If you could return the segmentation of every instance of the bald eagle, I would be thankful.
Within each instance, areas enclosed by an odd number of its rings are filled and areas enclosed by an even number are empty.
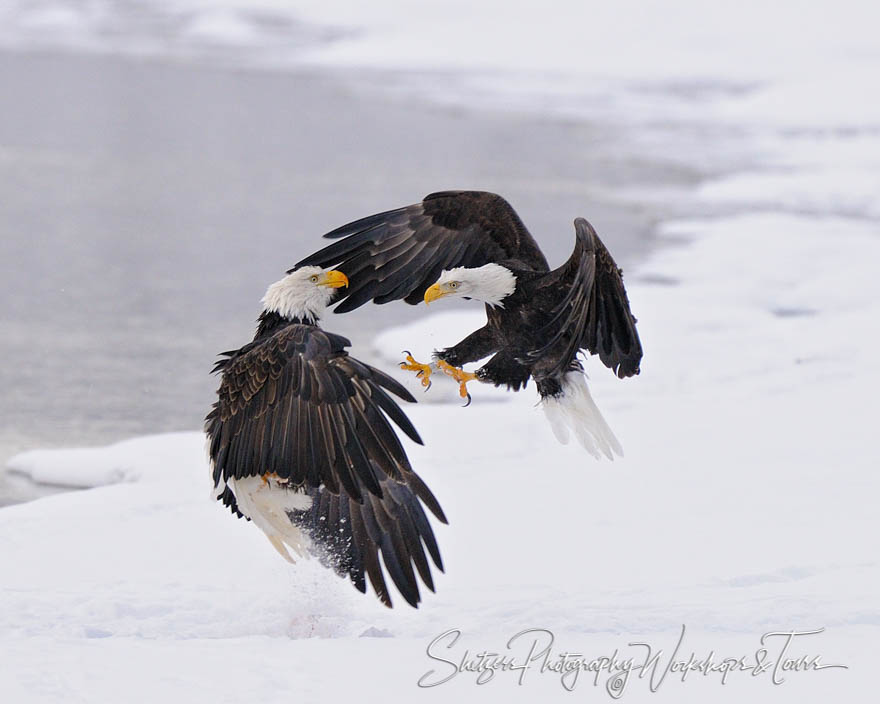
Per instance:
[[[281,555],[293,563],[288,547],[301,556],[311,552],[342,576],[347,575],[359,591],[366,591],[365,572],[382,603],[393,606],[378,557],[406,602],[415,607],[421,601],[415,571],[430,590],[435,589],[425,548],[439,571],[443,568],[438,546],[422,503],[443,523],[447,521],[434,495],[413,470],[389,419],[417,444],[422,442],[411,422],[387,392],[413,403],[413,396],[393,378],[351,357],[344,349],[351,344],[346,338],[322,330],[317,323],[337,289],[349,284],[343,273],[306,265],[268,287],[254,340],[240,349],[223,353],[214,370],[222,373],[217,399],[206,419],[215,496],[239,516],[255,522]]]
[[[327,233],[325,238],[342,239],[301,260],[297,265],[334,266],[349,278],[350,285],[334,312],[352,311],[370,300],[380,304],[402,299],[411,305],[455,296],[485,302],[487,323],[454,346],[436,352],[433,364],[419,364],[409,354],[402,368],[417,371],[427,387],[431,373],[438,367],[459,382],[461,395],[471,401],[465,384],[475,380],[518,391],[533,377],[544,408],[559,441],[567,443],[570,430],[593,456],[622,454],[622,448],[591,398],[578,354],[582,349],[594,354],[621,379],[639,373],[642,348],[619,268],[591,225],[583,218],[575,219],[575,249],[567,261],[553,270],[514,209],[498,194],[474,191],[448,191],[429,194],[422,202],[362,218]],[[463,371],[462,365],[492,356],[474,375]]]

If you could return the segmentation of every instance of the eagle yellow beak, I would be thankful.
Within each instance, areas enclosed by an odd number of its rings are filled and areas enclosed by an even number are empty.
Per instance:
[[[434,284],[426,290],[424,297],[424,302],[428,304],[446,295],[449,292],[442,288],[440,284]]]
[[[325,273],[318,285],[334,288],[347,287],[349,283],[347,276],[340,271],[332,270]]]

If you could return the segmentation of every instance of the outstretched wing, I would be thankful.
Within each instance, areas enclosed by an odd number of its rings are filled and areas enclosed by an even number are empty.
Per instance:
[[[434,496],[417,475],[412,474],[406,484],[387,478],[381,480],[383,499],[368,494],[362,504],[343,493],[333,494],[323,487],[309,492],[313,501],[309,509],[290,513],[290,518],[312,541],[312,550],[326,566],[331,567],[341,576],[348,576],[359,592],[366,592],[365,574],[381,601],[391,608],[392,603],[380,563],[379,556],[399,593],[415,608],[421,600],[416,573],[432,592],[434,587],[428,556],[439,570],[444,569],[436,540],[422,505],[423,502],[444,524],[446,519]]]
[[[520,270],[549,271],[545,257],[517,214],[505,199],[493,193],[474,191],[448,191],[430,194],[420,203],[370,216],[343,226],[325,235],[329,238],[344,238],[298,262],[295,268],[307,265],[330,266],[347,274],[349,286],[335,312],[342,313],[353,310],[371,299],[380,304],[402,299],[411,304],[420,303],[427,288],[437,281],[442,271],[458,267],[478,267],[491,262],[511,262]]]
[[[239,516],[244,515],[227,481],[260,475],[275,485],[300,491],[313,498],[306,510],[286,509],[287,518],[312,539],[311,549],[332,564],[340,574],[348,574],[358,589],[365,591],[365,572],[384,603],[392,605],[379,563],[379,555],[399,592],[415,607],[420,597],[413,564],[427,587],[434,589],[424,547],[440,570],[442,564],[434,535],[423,510],[423,502],[442,523],[447,521],[435,497],[413,470],[389,419],[412,439],[421,444],[420,436],[388,391],[409,402],[415,399],[393,378],[349,356],[344,349],[350,341],[312,326],[292,324],[218,362],[217,371],[223,372],[217,400],[206,420],[216,497]]]
[[[223,375],[216,402],[206,421],[215,485],[224,479],[271,474],[294,485],[327,486],[334,494],[343,491],[361,502],[364,489],[381,496],[379,480],[382,475],[399,479],[412,468],[388,418],[392,419],[412,440],[422,443],[418,433],[385,389],[408,401],[415,401],[407,390],[389,376],[349,356],[343,349],[350,341],[309,325],[289,325],[217,364]]]
[[[564,373],[575,358],[579,349],[585,349],[599,356],[602,362],[621,378],[638,374],[643,349],[636,328],[636,318],[632,315],[620,270],[591,225],[582,217],[574,221],[576,232],[576,243],[574,251],[568,261],[548,277],[545,286],[562,294],[551,312],[551,319],[539,333],[545,342],[542,347],[529,353],[533,359],[551,353],[558,364],[553,373]]]

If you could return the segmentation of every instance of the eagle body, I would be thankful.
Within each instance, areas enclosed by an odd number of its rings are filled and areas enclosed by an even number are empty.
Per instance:
[[[420,601],[418,578],[432,591],[434,586],[428,557],[442,571],[439,549],[424,506],[442,522],[447,521],[435,497],[414,471],[391,423],[417,443],[422,443],[417,431],[392,397],[415,401],[396,380],[347,354],[348,339],[321,329],[317,323],[335,286],[346,277],[314,267],[304,267],[269,288],[254,340],[239,349],[224,353],[214,370],[222,375],[217,400],[205,421],[215,497],[239,516],[255,522],[285,559],[293,561],[288,549],[299,555],[313,554],[364,593],[367,577],[382,602],[391,607],[390,593],[383,575],[382,565],[405,600],[415,607]]]
[[[553,379],[544,371],[556,361],[555,356],[546,356],[542,359],[531,359],[528,352],[543,345],[539,333],[550,321],[553,299],[548,289],[537,284],[542,279],[531,272],[518,271],[511,266],[510,270],[516,278],[516,290],[504,299],[504,307],[486,305],[487,324],[454,346],[436,351],[436,357],[456,367],[491,357],[476,373],[479,379],[515,391],[525,387],[531,377],[535,378],[539,391],[542,395],[553,395],[559,391],[558,385],[554,388]]]
[[[401,299],[412,305],[452,295],[486,302],[487,324],[457,344],[437,352],[436,357],[454,368],[490,357],[475,373],[478,380],[519,391],[532,377],[559,440],[566,441],[570,429],[590,453],[621,454],[620,446],[590,397],[578,356],[581,351],[593,353],[620,378],[638,374],[643,351],[619,268],[591,225],[583,217],[575,220],[575,248],[567,261],[553,270],[514,209],[500,195],[476,191],[447,191],[430,194],[420,203],[373,215],[337,228],[324,237],[338,240],[303,260],[298,265],[336,266],[351,282],[335,313],[349,312],[371,300],[379,304]]]
[[[517,263],[502,261],[497,264],[511,273],[515,281],[515,289],[499,303],[486,305],[487,324],[454,346],[437,352],[437,357],[456,367],[494,355],[477,373],[478,379],[500,386],[504,385],[515,391],[525,387],[529,378],[534,378],[541,398],[558,396],[562,391],[564,374],[583,369],[575,354],[581,347],[577,325],[567,325],[560,318],[560,312],[571,316],[569,299],[576,290],[569,282],[577,276],[578,268],[584,257],[582,249],[595,246],[592,228],[581,218],[576,224],[578,232],[578,245],[570,260],[555,270],[518,269]],[[596,339],[596,345],[604,361],[621,377],[637,374],[640,354],[624,355],[613,343],[604,347]],[[622,337],[632,334],[627,343],[639,342],[624,293],[625,310],[618,301],[596,301],[596,311],[618,313],[618,319],[609,323],[608,327],[618,326],[618,334]],[[608,252],[603,247],[596,254],[596,261],[590,264],[599,269],[598,275],[612,281],[619,276],[619,270]]]

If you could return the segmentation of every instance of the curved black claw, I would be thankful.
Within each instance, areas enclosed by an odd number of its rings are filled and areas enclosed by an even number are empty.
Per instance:
[[[466,394],[467,402],[461,407],[465,408],[469,406],[471,404],[472,398],[469,392]]]
[[[410,356],[412,356],[412,353],[408,350],[403,350],[402,353],[403,354]]]
[[[423,370],[419,370],[416,374],[416,378],[422,379],[421,378],[425,376],[425,371]],[[429,378],[428,383],[428,388],[432,382],[431,382]]]

